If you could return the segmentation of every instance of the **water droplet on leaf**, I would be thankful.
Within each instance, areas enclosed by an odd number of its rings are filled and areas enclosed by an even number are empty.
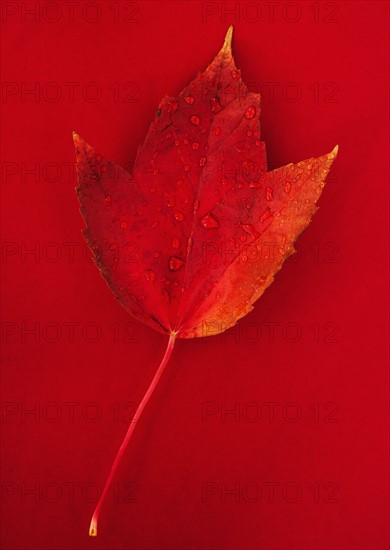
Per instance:
[[[219,98],[217,97],[213,97],[211,100],[211,109],[214,115],[215,114],[216,114],[222,110],[222,109]]]
[[[273,200],[273,188],[269,187],[267,187],[266,190],[266,200],[269,201]]]
[[[241,226],[244,231],[255,239],[259,237],[260,235],[255,229],[253,225],[249,224],[242,224]]]
[[[171,243],[173,248],[177,250],[180,248],[180,241],[178,237],[173,237]]]
[[[216,219],[212,214],[207,214],[201,219],[201,223],[204,228],[207,229],[211,229],[219,227],[219,223]]]
[[[255,107],[253,106],[249,106],[245,113],[245,117],[246,119],[250,119],[254,118],[256,111]]]
[[[174,272],[178,271],[179,270],[183,267],[184,263],[184,261],[179,258],[175,256],[171,256],[169,259],[169,269]]]
[[[185,218],[184,214],[182,212],[178,211],[177,210],[174,214],[175,219],[179,222],[183,222]]]
[[[263,223],[264,222],[273,215],[272,214],[271,209],[267,208],[264,213],[260,216],[259,221]]]

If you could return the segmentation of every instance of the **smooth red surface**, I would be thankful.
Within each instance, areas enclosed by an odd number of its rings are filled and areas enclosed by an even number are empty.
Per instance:
[[[381,2],[278,3],[272,20],[267,3],[165,2],[88,2],[75,6],[73,21],[64,2],[3,2],[2,97],[3,384],[2,547],[6,550],[242,549],[287,550],[383,550],[388,548],[387,293],[387,236],[388,4]],[[165,337],[132,320],[114,299],[94,266],[83,257],[82,223],[74,190],[72,129],[77,131],[111,160],[130,166],[163,94],[176,94],[219,50],[229,22],[235,25],[234,54],[246,82],[262,89],[262,129],[271,168],[327,152],[338,142],[341,149],[313,222],[298,243],[299,254],[289,261],[251,314],[232,331],[216,337],[178,342],[169,366],[136,431],[119,471],[115,488],[102,511],[99,537],[91,540],[86,534],[95,502],[94,486],[102,486],[126,429],[126,419],[143,396],[167,344]],[[22,11],[38,5],[40,21]],[[103,96],[93,103],[91,81]],[[100,20],[91,24],[94,7],[101,7]],[[37,83],[38,97],[22,94]],[[39,335],[24,334],[35,325]],[[37,176],[25,172],[37,164]],[[35,406],[39,416],[24,413]],[[74,98],[69,96],[70,82],[74,82]],[[136,483],[136,502],[129,501]],[[223,14],[236,5],[236,13]],[[94,344],[94,327],[100,330]],[[236,415],[225,413],[236,406]],[[291,101],[299,90],[302,98]],[[35,247],[36,255],[24,254]]]

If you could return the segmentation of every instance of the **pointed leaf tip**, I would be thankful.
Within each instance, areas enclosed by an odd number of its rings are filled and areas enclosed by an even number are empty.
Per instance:
[[[73,140],[75,145],[76,145],[80,142],[80,138],[79,134],[75,131],[73,131],[72,134]]]
[[[77,148],[89,147],[87,143],[85,141],[77,132],[73,131],[72,134],[74,145]]]
[[[233,25],[230,25],[227,32],[225,37],[223,47],[222,45],[221,53],[224,53],[230,55],[232,54],[231,46],[232,42],[233,29]]]
[[[337,157],[338,153],[339,146],[337,144],[333,149],[328,155],[328,159],[333,161],[336,157]]]

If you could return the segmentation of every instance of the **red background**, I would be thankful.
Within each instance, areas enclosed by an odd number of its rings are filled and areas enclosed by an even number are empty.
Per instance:
[[[387,236],[388,4],[384,2],[278,2],[273,15],[267,2],[108,2],[77,3],[72,17],[66,2],[3,2],[2,192],[3,288],[3,550],[241,549],[288,550],[380,550],[388,548],[387,411]],[[218,51],[229,23],[235,25],[234,54],[246,82],[263,91],[262,130],[272,168],[328,152],[339,142],[340,151],[312,224],[299,241],[299,254],[288,262],[252,313],[224,336],[178,342],[169,366],[137,430],[116,477],[116,493],[111,492],[102,512],[99,538],[89,539],[87,533],[97,487],[102,485],[127,426],[126,418],[143,394],[165,350],[166,338],[129,318],[111,294],[95,268],[83,255],[82,223],[74,190],[72,130],[76,130],[107,157],[123,165],[131,163],[162,95],[177,93]],[[130,495],[128,483],[136,484],[136,502],[124,502]],[[37,85],[35,96],[23,92]],[[223,412],[236,406],[236,416]],[[37,16],[24,12],[36,6]],[[24,333],[35,326],[37,335]],[[25,172],[36,165],[36,175]],[[74,98],[68,94],[73,81]],[[36,415],[25,413],[35,407]]]

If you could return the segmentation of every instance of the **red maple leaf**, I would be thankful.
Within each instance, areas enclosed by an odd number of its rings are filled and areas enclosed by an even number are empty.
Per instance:
[[[228,31],[222,49],[207,69],[201,73],[175,98],[163,97],[131,173],[106,160],[81,138],[74,133],[79,186],[77,190],[86,227],[84,234],[103,276],[121,304],[135,317],[169,336],[167,351],[148,391],[138,409],[115,461],[91,523],[90,534],[96,536],[99,511],[119,461],[138,419],[167,363],[176,338],[188,338],[215,335],[232,326],[252,309],[254,303],[271,283],[286,258],[294,252],[294,242],[312,218],[328,172],[337,153],[337,146],[331,153],[267,172],[265,144],[260,139],[260,95],[248,91],[234,62],[231,51],[232,26]]]

